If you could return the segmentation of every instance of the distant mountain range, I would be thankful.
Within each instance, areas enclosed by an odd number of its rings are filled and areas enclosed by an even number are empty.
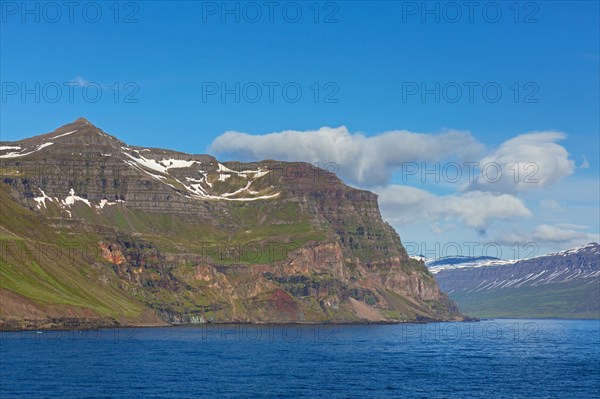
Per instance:
[[[514,264],[517,260],[503,260],[499,258],[486,256],[477,257],[457,256],[452,257],[446,257],[435,259],[428,259],[422,258],[432,274],[435,274],[442,270],[465,268],[480,267],[501,265]]]
[[[460,312],[477,317],[546,317],[569,318],[600,318],[600,245],[596,242],[579,247],[532,258],[510,261],[487,257],[478,258],[454,257],[425,262],[441,287],[458,304]]]

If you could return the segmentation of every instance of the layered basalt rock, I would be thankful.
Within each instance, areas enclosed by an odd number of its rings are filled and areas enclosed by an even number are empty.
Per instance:
[[[306,163],[289,163],[270,160],[250,163],[220,162],[212,156],[187,154],[173,151],[130,146],[99,129],[83,118],[49,133],[16,142],[0,142],[0,169],[2,173],[2,229],[7,233],[5,240],[43,241],[60,246],[71,240],[96,248],[93,254],[64,262],[63,268],[76,273],[93,273],[95,278],[82,284],[111,290],[99,304],[73,287],[53,292],[54,284],[72,284],[60,281],[61,269],[13,256],[3,256],[2,267],[7,278],[1,290],[15,293],[44,307],[53,301],[64,301],[124,324],[135,323],[135,311],[148,320],[148,311],[167,323],[224,322],[336,322],[446,320],[463,319],[452,302],[442,293],[422,262],[409,258],[396,231],[381,218],[375,194],[346,186],[335,174]],[[44,269],[46,277],[34,273],[22,284],[15,268]],[[26,319],[27,314],[1,311],[2,320]],[[38,284],[43,287],[38,296],[27,294]],[[113,299],[116,311],[109,311]]]

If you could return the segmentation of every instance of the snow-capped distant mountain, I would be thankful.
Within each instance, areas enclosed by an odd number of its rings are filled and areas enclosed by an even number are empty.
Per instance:
[[[458,263],[453,265],[440,264],[430,267],[442,289],[448,293],[458,304],[461,311],[469,315],[483,317],[600,317],[600,243],[590,243],[582,246],[533,258],[514,261],[487,260]]]
[[[470,268],[514,264],[517,260],[503,260],[498,258],[486,256],[476,257],[457,256],[453,257],[444,257],[442,258],[425,260],[426,265],[432,274],[435,274],[443,270],[451,269]]]
[[[486,256],[475,257],[463,256],[452,256],[432,259],[428,259],[421,255],[416,257],[411,257],[414,259],[423,260],[431,273],[435,274],[443,270],[453,269],[470,268],[493,266],[502,266],[511,265],[520,262],[544,258],[551,256],[559,256],[564,257],[577,254],[588,255],[600,255],[600,246],[596,243],[589,243],[584,245],[559,252],[554,252],[532,258],[527,258],[512,260],[505,260],[494,257]]]
[[[563,251],[550,253],[543,256],[567,256],[580,253],[580,254],[595,255],[600,255],[600,245],[597,243],[589,243],[584,245]]]
[[[493,257],[487,256],[476,257],[460,256],[450,256],[448,257],[444,257],[436,259],[428,259],[426,262],[428,266],[450,265],[459,264],[470,262],[478,262],[492,260],[500,260],[500,258]]]

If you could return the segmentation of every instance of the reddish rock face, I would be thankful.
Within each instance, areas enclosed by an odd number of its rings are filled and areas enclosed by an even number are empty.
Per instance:
[[[294,300],[288,293],[281,289],[277,289],[272,292],[271,298],[277,311],[287,313],[294,316],[298,309],[296,302]]]
[[[123,254],[119,249],[115,248],[111,245],[100,241],[99,246],[101,250],[101,254],[104,259],[109,262],[118,265],[125,264],[126,260]]]

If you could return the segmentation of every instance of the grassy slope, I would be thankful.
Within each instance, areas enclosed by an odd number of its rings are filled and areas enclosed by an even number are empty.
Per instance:
[[[286,251],[260,251],[258,258],[254,248],[267,248],[264,243],[289,243],[292,250],[308,242],[325,240],[327,236],[323,230],[317,229],[301,216],[298,204],[287,202],[236,203],[231,209],[231,219],[240,228],[231,231],[204,224],[191,224],[182,219],[168,215],[146,213],[119,206],[106,207],[101,216],[85,205],[77,204],[71,208],[73,217],[90,224],[86,229],[80,221],[70,228],[64,226],[59,220],[45,219],[40,215],[17,204],[9,196],[10,189],[1,182],[2,187],[0,198],[0,289],[16,293],[30,300],[46,314],[49,306],[61,313],[73,313],[72,308],[91,311],[100,317],[136,319],[147,309],[140,301],[158,309],[165,303],[192,312],[211,303],[227,304],[228,300],[210,289],[176,294],[164,288],[143,296],[129,293],[122,288],[124,282],[113,271],[112,266],[99,257],[98,244],[103,238],[93,226],[100,225],[116,227],[120,230],[139,234],[143,239],[153,243],[164,253],[192,253],[201,254],[211,246],[226,243],[229,248],[247,244],[256,244],[248,258],[224,257],[212,257],[215,262],[222,265],[268,263],[280,260]],[[176,275],[193,274],[193,265],[178,265],[172,270]],[[46,216],[59,216],[62,212],[53,204],[47,202]],[[12,309],[6,301],[0,309],[0,317],[11,318],[4,309]],[[229,276],[239,284],[244,282],[242,277]]]
[[[265,201],[265,202],[231,203],[230,216],[236,227],[233,231],[206,224],[190,223],[180,217],[169,215],[147,213],[118,206],[105,209],[101,217],[85,209],[77,215],[93,223],[115,226],[124,231],[139,233],[144,239],[153,243],[164,253],[190,252],[200,254],[209,245],[227,244],[229,246],[265,243],[289,243],[298,248],[310,241],[324,241],[327,236],[325,232],[312,226],[306,217],[302,217],[298,204],[289,202]],[[269,259],[264,252],[264,258],[247,260],[239,259],[240,263],[269,263],[277,259]],[[226,264],[230,262],[226,259],[214,259],[216,263]]]
[[[50,306],[55,308],[63,306],[72,310],[89,310],[98,317],[121,318],[135,318],[141,315],[145,308],[142,304],[129,297],[118,285],[118,279],[109,265],[97,257],[97,249],[89,248],[89,244],[100,240],[93,234],[72,234],[64,229],[57,231],[41,223],[39,218],[34,212],[19,206],[6,196],[8,191],[3,185],[0,195],[0,218],[2,222],[0,226],[0,289],[10,291],[26,297],[42,309]],[[93,262],[99,262],[99,268],[89,267]],[[10,308],[10,304],[3,304],[1,308]],[[10,316],[3,313],[3,317]]]
[[[449,295],[458,305],[460,311],[464,314],[475,317],[486,318],[502,317],[509,318],[589,318],[596,319],[600,318],[598,299],[600,295],[600,287],[597,281],[587,284],[579,282],[558,283],[532,287],[486,291],[475,293],[454,292]]]
[[[295,201],[266,201],[230,204],[227,215],[214,215],[215,224],[191,223],[183,218],[170,215],[148,213],[127,208],[119,204],[106,207],[100,215],[79,202],[71,209],[75,224],[70,228],[63,218],[45,220],[42,216],[15,203],[8,195],[9,190],[3,185],[0,200],[0,239],[3,247],[0,265],[0,289],[9,290],[25,297],[41,307],[53,306],[86,309],[101,317],[132,320],[148,310],[141,302],[155,309],[169,308],[182,313],[214,315],[210,305],[216,304],[222,311],[214,317],[231,320],[235,316],[255,315],[275,310],[269,308],[269,292],[264,293],[254,302],[237,302],[217,289],[205,287],[205,282],[194,279],[194,264],[172,264],[172,274],[195,289],[174,291],[158,287],[151,290],[141,290],[130,286],[113,272],[111,265],[98,256],[98,242],[105,240],[97,226],[107,226],[138,235],[144,240],[153,244],[164,254],[175,253],[202,254],[208,244],[225,244],[230,248],[237,245],[256,244],[263,249],[267,243],[290,244],[287,249],[299,248],[310,242],[328,242],[334,239],[327,230],[327,226],[316,226]],[[216,264],[228,266],[270,263],[281,260],[286,251],[265,251],[261,252],[259,258],[211,257]],[[419,305],[394,294],[388,293],[398,311],[389,311],[388,317],[404,320],[403,314],[427,315]],[[293,299],[302,310],[301,319],[318,320],[325,317],[319,303],[309,298]],[[237,287],[252,286],[253,278],[243,273],[228,274],[229,283]],[[353,315],[342,308],[328,315],[335,320],[353,320]],[[45,215],[59,217],[62,211],[48,201]],[[50,248],[50,254],[58,251],[61,256],[39,256]],[[26,249],[22,254],[12,249],[21,245]],[[88,256],[81,250],[69,251],[73,248],[86,247]],[[44,223],[57,225],[48,228]]]

